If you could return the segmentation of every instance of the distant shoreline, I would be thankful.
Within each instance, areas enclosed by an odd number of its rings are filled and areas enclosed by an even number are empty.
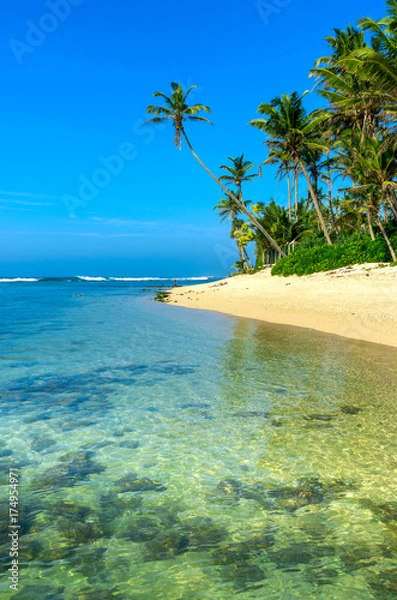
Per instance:
[[[253,275],[242,275],[191,287],[186,286],[172,290],[169,297],[169,304],[177,306],[207,310],[273,323],[303,327],[352,339],[397,347],[397,267],[385,266],[374,264],[365,264],[302,277],[271,277],[269,268]]]

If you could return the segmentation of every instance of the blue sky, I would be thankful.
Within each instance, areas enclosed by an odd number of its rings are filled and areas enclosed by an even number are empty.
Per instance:
[[[257,105],[279,94],[309,89],[314,82],[307,75],[316,58],[327,53],[323,37],[363,16],[381,17],[385,13],[383,3],[370,0],[333,1],[313,4],[312,0],[268,0],[269,14],[265,19],[255,1],[225,0],[195,2],[176,0],[149,0],[142,2],[78,0],[14,0],[3,14],[0,27],[2,93],[0,99],[1,140],[0,151],[0,276],[27,275],[223,275],[236,258],[226,223],[220,227],[216,212],[211,210],[222,194],[185,147],[180,153],[174,148],[171,129],[154,130],[140,127],[154,90],[168,91],[170,81],[199,85],[192,100],[211,106],[214,126],[193,124],[188,130],[196,150],[213,170],[242,152],[257,165],[266,157],[261,134],[246,125],[256,114]],[[280,202],[286,202],[285,189],[274,180],[274,171],[266,170],[262,179],[246,187],[246,196],[255,201],[267,201],[273,196]],[[307,107],[312,110],[319,101],[314,93],[308,98]]]

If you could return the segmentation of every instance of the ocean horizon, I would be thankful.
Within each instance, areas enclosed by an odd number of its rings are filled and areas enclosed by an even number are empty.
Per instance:
[[[28,277],[0,277],[0,283],[23,283],[46,282],[76,282],[80,281],[91,282],[110,282],[114,281],[125,282],[143,282],[148,281],[171,282],[175,281],[200,282],[205,282],[214,279],[219,279],[219,277],[213,276],[192,276],[176,277],[178,276],[168,277],[144,276],[140,277],[124,276],[126,277],[98,276],[77,275],[79,276],[50,276]]]

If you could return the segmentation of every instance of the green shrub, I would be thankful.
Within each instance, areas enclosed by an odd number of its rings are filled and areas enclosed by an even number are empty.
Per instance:
[[[311,274],[315,272],[326,271],[336,269],[350,265],[374,262],[389,262],[391,259],[389,250],[383,237],[378,236],[373,242],[369,236],[364,236],[357,234],[353,234],[342,242],[330,246],[323,243],[313,246],[299,247],[290,255],[278,261],[271,271],[272,275],[276,275],[289,276],[295,274],[299,276]],[[391,239],[393,246],[396,247],[397,235],[395,234]]]

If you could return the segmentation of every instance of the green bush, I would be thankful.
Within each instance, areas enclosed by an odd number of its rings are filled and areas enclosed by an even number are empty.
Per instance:
[[[293,253],[277,262],[271,271],[272,275],[276,275],[289,276],[295,274],[299,276],[311,274],[315,272],[332,270],[351,265],[369,262],[390,262],[391,258],[387,245],[383,237],[378,236],[373,242],[369,236],[362,236],[358,234],[354,234],[342,242],[330,246],[323,243],[309,247],[305,247],[299,246]],[[394,234],[391,239],[393,246],[396,247],[397,239],[397,234]]]

